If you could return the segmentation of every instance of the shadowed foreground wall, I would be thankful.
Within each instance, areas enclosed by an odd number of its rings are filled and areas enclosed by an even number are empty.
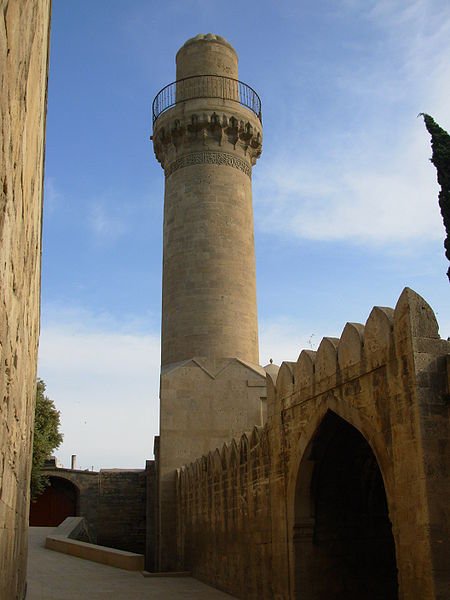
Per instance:
[[[47,77],[50,7],[50,0],[2,0],[0,23],[0,107],[2,148],[0,159],[0,443],[0,598],[11,599],[22,598],[25,590],[30,463],[36,380],[36,367],[39,326],[41,229],[41,217]]]
[[[449,412],[449,343],[439,338],[435,316],[425,300],[406,287],[394,309],[374,307],[365,325],[347,322],[340,339],[324,338],[317,351],[303,350],[295,363],[282,363],[275,383],[268,377],[268,420],[266,425],[178,470],[177,482],[179,567],[192,570],[194,575],[241,598],[323,600],[336,597],[375,599],[446,599],[450,588],[449,559],[449,470],[450,449]]]

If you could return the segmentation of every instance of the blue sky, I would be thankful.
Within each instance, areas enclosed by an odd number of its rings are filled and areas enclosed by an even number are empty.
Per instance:
[[[152,456],[153,438],[158,429],[159,341],[161,290],[163,173],[153,154],[151,143],[151,103],[158,90],[175,79],[175,53],[185,40],[199,33],[213,32],[225,37],[238,51],[240,79],[258,91],[263,105],[264,147],[253,176],[261,362],[295,360],[303,347],[316,348],[323,336],[339,336],[347,320],[364,322],[373,305],[393,306],[406,284],[424,296],[437,313],[442,337],[450,335],[447,266],[443,251],[444,230],[437,203],[438,190],[428,136],[418,112],[428,112],[445,128],[450,129],[450,7],[445,0],[289,0],[267,1],[169,0],[164,3],[139,0],[53,0],[47,130],[42,277],[42,315],[39,372],[61,413],[64,442],[57,455],[66,466],[77,453],[79,468],[140,467]]]

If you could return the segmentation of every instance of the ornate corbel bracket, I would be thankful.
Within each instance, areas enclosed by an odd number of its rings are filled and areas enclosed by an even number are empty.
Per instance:
[[[255,164],[262,151],[262,131],[258,119],[238,119],[235,115],[211,111],[213,112],[194,113],[171,119],[166,117],[161,123],[157,123],[153,136],[154,149],[156,157],[166,171],[169,164],[187,152],[210,150],[214,151],[215,146],[248,160],[251,165]]]

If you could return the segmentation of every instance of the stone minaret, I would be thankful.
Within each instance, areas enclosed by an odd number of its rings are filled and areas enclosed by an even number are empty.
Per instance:
[[[259,366],[253,221],[251,180],[252,168],[261,154],[262,134],[260,98],[250,87],[238,81],[238,59],[235,51],[225,38],[207,33],[187,40],[177,54],[177,81],[163,88],[153,102],[154,131],[153,138],[155,154],[165,171],[162,325],[162,350],[160,440],[159,455],[160,569],[174,568],[175,513],[173,485],[175,469],[262,422],[264,418],[265,374]]]
[[[258,364],[257,312],[251,181],[251,170],[261,152],[262,133],[259,99],[253,91],[238,84],[238,60],[235,50],[222,37],[203,34],[187,41],[177,54],[177,84],[167,88],[159,102],[177,103],[156,118],[153,137],[155,153],[165,172],[164,244],[162,324],[162,366],[197,356],[214,357],[235,357]],[[245,100],[259,115],[243,105]],[[160,104],[157,109],[164,109],[166,105]]]

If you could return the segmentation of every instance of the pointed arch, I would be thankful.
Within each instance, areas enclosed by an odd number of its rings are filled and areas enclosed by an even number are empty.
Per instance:
[[[342,595],[351,600],[361,597],[372,599],[380,597],[395,600],[397,596],[397,575],[395,559],[395,545],[392,529],[389,493],[384,482],[390,477],[382,468],[373,448],[378,446],[378,436],[372,431],[371,437],[362,433],[368,424],[363,422],[357,427],[336,411],[324,406],[318,415],[312,420],[299,440],[296,465],[290,474],[288,497],[288,514],[290,550],[291,593],[293,598],[312,599],[317,596],[330,597]],[[311,573],[328,572],[323,581],[313,583]],[[357,414],[350,410],[356,421]]]

